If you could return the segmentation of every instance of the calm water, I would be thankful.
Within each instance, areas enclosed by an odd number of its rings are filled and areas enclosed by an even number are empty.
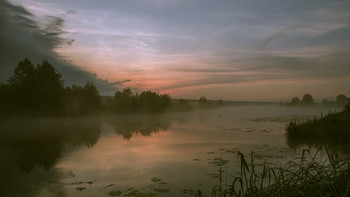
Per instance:
[[[72,118],[58,118],[7,120],[2,122],[0,128],[0,154],[1,158],[0,167],[0,196],[134,196],[143,193],[139,196],[193,196],[195,191],[200,190],[204,192],[205,196],[210,196],[210,191],[219,181],[219,170],[222,169],[223,184],[232,182],[231,175],[235,175],[239,170],[239,161],[237,157],[237,150],[247,155],[253,150],[256,155],[256,163],[261,164],[265,161],[271,165],[279,165],[300,153],[290,150],[284,141],[285,125],[292,119],[303,119],[328,112],[330,109],[315,108],[307,109],[276,106],[239,106],[221,108],[209,111],[198,111],[191,113],[172,113],[161,115],[150,115]]]

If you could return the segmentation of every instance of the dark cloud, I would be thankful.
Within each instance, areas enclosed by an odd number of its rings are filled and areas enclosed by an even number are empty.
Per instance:
[[[126,82],[130,82],[132,80],[123,80],[125,81],[121,81],[110,83],[110,84],[114,85],[118,85],[122,84]]]
[[[73,65],[55,53],[54,49],[63,45],[72,44],[73,40],[62,38],[64,22],[64,20],[60,18],[52,16],[48,16],[43,19],[36,19],[35,16],[22,7],[13,5],[4,0],[0,0],[0,52],[0,81],[6,81],[12,74],[13,70],[17,63],[25,58],[29,58],[34,63],[38,63],[43,60],[47,60],[54,65],[58,72],[62,73],[66,85],[77,84],[81,85],[86,83],[88,81],[93,82],[98,88],[102,94],[110,94],[115,91],[115,87],[107,81],[99,79],[95,75],[81,69]]]

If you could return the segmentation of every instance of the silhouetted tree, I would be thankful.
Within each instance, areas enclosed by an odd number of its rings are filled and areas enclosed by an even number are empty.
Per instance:
[[[65,113],[69,114],[78,115],[95,113],[99,112],[101,105],[101,99],[98,91],[95,85],[89,82],[87,82],[83,87],[81,86],[74,85],[71,87],[66,87],[65,92],[64,104],[65,108]]]
[[[224,100],[220,99],[217,101],[217,105],[222,106],[224,105],[223,101]]]
[[[321,103],[323,106],[329,106],[330,102],[329,103],[328,99],[323,99]]]
[[[128,88],[127,88],[122,91],[117,91],[115,94],[113,99],[108,104],[112,111],[120,113],[129,113],[138,111],[149,112],[162,112],[167,109],[171,106],[171,100],[170,96],[166,94],[162,95],[159,94],[154,92],[149,91],[145,91],[140,94],[133,95],[132,91]]]
[[[199,101],[198,101],[200,105],[208,105],[211,103],[206,99],[207,98],[203,96],[201,97],[200,97]]]
[[[177,100],[179,101],[173,105],[174,112],[175,111],[192,111],[193,109],[189,102],[188,101],[181,98],[182,99]]]
[[[336,104],[340,106],[344,106],[349,102],[349,98],[345,97],[347,96],[343,94],[339,94],[338,96],[337,94],[336,100]]]
[[[136,100],[136,96],[132,95],[132,90],[131,92],[130,88],[126,88],[121,92],[119,91],[115,92],[114,98],[111,102],[111,106],[114,111],[121,113],[129,113],[135,111],[135,110],[137,106]]]
[[[311,94],[304,94],[304,95],[301,102],[302,105],[314,105],[315,103],[313,98]]]
[[[297,97],[293,97],[291,101],[290,105],[295,106],[300,104],[300,99]]]
[[[60,108],[61,106],[61,101],[64,94],[64,84],[62,79],[61,78],[61,74],[57,72],[53,66],[46,61],[43,61],[41,65],[39,64],[36,68],[37,75],[36,77],[37,83],[35,87],[35,93],[36,91],[38,105],[42,107],[44,109],[51,110],[55,110]]]
[[[210,101],[205,98],[207,97],[202,96],[201,98],[200,96],[199,102],[198,100],[199,106],[200,108],[207,109],[212,107],[214,106],[212,106]]]
[[[8,110],[20,110],[42,112],[50,112],[61,108],[61,100],[63,96],[64,90],[63,81],[61,78],[61,74],[57,73],[54,67],[46,61],[44,61],[40,64],[35,67],[28,59],[24,59],[24,60],[20,62],[14,70],[14,74],[9,79],[6,84],[2,84],[0,89],[1,100],[8,100],[4,102],[11,105],[10,109],[8,106]]]
[[[149,91],[144,91],[137,97],[138,103],[142,111],[151,112],[161,112],[170,107],[171,103],[171,99],[169,95],[165,94],[166,95],[160,95],[157,93]]]

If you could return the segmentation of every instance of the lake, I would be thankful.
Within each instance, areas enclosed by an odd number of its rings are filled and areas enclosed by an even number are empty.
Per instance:
[[[260,166],[265,162],[270,166],[279,166],[287,161],[300,155],[301,150],[291,150],[286,144],[284,135],[286,124],[293,119],[306,119],[331,111],[326,108],[301,108],[285,107],[277,105],[249,106],[247,105],[217,108],[212,110],[201,110],[185,113],[167,113],[160,115],[124,115],[89,117],[62,117],[6,119],[1,122],[0,131],[0,154],[1,158],[0,167],[0,196],[7,196],[148,196],[193,196],[199,189],[208,197],[213,187],[218,184],[229,184],[233,181],[232,175],[236,175],[241,167],[237,152],[245,153],[247,161],[252,150],[255,154],[255,163]]]

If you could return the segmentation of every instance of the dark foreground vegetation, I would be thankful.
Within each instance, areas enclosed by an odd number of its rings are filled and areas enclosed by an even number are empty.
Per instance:
[[[332,112],[325,115],[304,121],[297,121],[297,120],[290,122],[287,126],[286,141],[289,146],[293,148],[298,148],[304,145],[311,147],[326,147],[330,150],[339,151],[345,153],[350,153],[350,103],[345,106],[343,110],[339,112]]]
[[[220,183],[213,188],[211,195],[216,197],[229,196],[264,196],[268,197],[273,196],[297,197],[302,196],[350,196],[350,160],[346,158],[341,158],[336,155],[328,154],[326,159],[319,159],[320,149],[314,154],[310,154],[307,150],[304,150],[301,158],[294,159],[279,167],[273,168],[269,167],[265,164],[261,167],[257,167],[254,163],[254,153],[251,153],[250,162],[247,161],[242,153],[237,153],[241,161],[241,166],[240,175],[233,177],[234,181],[229,185],[222,185],[222,174],[219,175]],[[203,196],[199,190],[196,196]]]
[[[252,152],[250,156],[250,161],[246,160],[244,154],[237,152],[241,162],[240,174],[237,176],[233,176],[234,180],[230,185],[222,184],[223,172],[221,167],[219,171],[219,184],[215,186],[212,190],[211,196],[304,196],[350,196],[350,144],[350,103],[348,103],[342,111],[330,113],[323,116],[305,121],[292,121],[287,126],[286,140],[288,145],[292,148],[302,148],[307,145],[308,149],[303,149],[301,157],[292,160],[278,167],[268,167],[265,162],[262,167],[254,164],[254,153]],[[311,148],[318,151],[312,154],[310,152]],[[203,196],[202,192],[198,191],[197,196]]]

